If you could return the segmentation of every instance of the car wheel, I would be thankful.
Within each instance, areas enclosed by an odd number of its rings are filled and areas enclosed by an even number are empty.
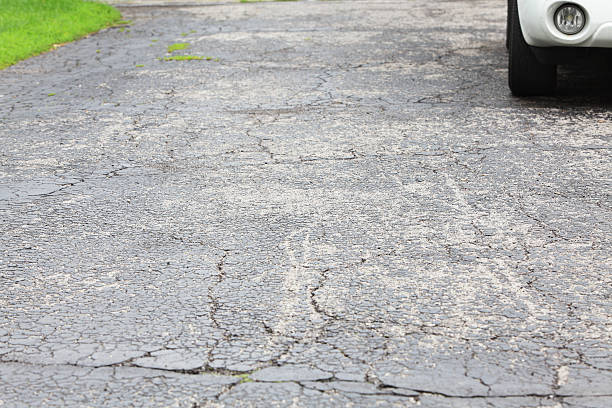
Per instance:
[[[506,49],[509,49],[510,43],[510,27],[511,23],[512,5],[512,0],[507,0],[507,14],[506,35]]]
[[[556,87],[557,71],[555,65],[542,64],[537,59],[526,42],[522,33],[519,17],[517,4],[517,0],[511,0],[511,7],[509,30],[509,66],[508,70],[509,78],[509,88],[515,96],[549,95],[554,92]]]

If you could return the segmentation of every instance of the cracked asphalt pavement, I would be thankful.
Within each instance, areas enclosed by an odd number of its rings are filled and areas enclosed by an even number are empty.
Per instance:
[[[169,406],[192,407],[255,406],[612,407],[612,351],[610,161],[612,79],[607,69],[562,70],[558,96],[522,100],[511,97],[506,84],[505,1],[330,1],[132,6],[121,9],[130,26],[110,28],[0,72],[0,407],[91,406]],[[168,44],[187,42],[191,47],[173,54],[213,57],[209,60],[166,61]]]

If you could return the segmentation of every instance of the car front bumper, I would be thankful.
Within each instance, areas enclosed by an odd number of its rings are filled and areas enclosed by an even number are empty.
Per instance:
[[[612,48],[612,0],[517,0],[519,16],[523,35],[528,45],[536,47],[583,47]],[[557,30],[554,23],[554,13],[562,4],[573,3],[579,5],[584,11],[586,15],[586,24],[582,31],[574,35],[566,35]]]

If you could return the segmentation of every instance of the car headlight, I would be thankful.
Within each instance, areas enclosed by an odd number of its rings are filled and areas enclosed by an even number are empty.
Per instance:
[[[576,4],[564,4],[557,9],[554,16],[554,22],[557,29],[564,34],[569,35],[573,35],[579,33],[584,27],[586,20],[584,11]]]

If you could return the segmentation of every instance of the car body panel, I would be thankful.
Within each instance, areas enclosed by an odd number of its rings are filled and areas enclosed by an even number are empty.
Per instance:
[[[519,17],[524,38],[528,45],[536,47],[587,47],[612,48],[612,0],[517,0]],[[586,25],[580,32],[574,35],[567,35],[560,32],[555,26],[553,21],[556,10],[562,5],[569,3],[577,4],[584,10],[586,17]]]

